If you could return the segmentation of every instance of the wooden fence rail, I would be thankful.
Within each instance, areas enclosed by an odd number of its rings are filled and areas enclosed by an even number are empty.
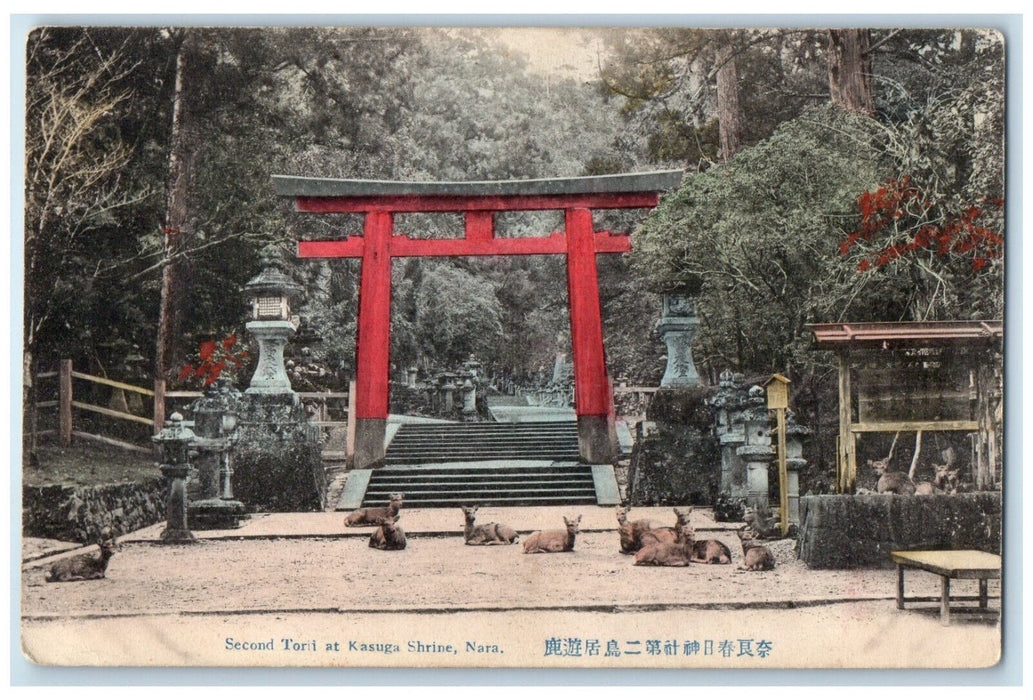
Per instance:
[[[158,434],[165,424],[168,399],[195,399],[204,396],[203,392],[182,390],[168,391],[164,380],[155,380],[153,389],[142,387],[81,372],[75,371],[71,360],[61,359],[58,371],[39,372],[34,375],[34,387],[39,380],[58,378],[58,400],[34,401],[33,410],[58,408],[58,435],[60,443],[65,446],[70,445],[74,435],[93,439],[131,449],[140,450],[145,448],[111,438],[96,436],[74,430],[73,409],[93,413],[120,420],[151,426],[154,434]],[[117,390],[137,393],[143,397],[152,398],[153,410],[151,416],[139,415],[75,400],[73,388],[73,379],[109,387]],[[344,425],[347,421],[330,421],[327,401],[343,401],[348,408],[341,411],[346,419],[350,412],[349,392],[297,392],[299,399],[308,402],[321,402],[313,419],[314,423],[327,427]],[[37,434],[44,434],[52,431],[38,431]]]

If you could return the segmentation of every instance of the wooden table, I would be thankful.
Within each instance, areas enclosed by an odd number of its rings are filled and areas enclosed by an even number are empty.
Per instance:
[[[896,598],[898,609],[904,609],[904,602],[926,602],[938,600],[934,597],[916,597],[906,598],[904,594],[904,569],[909,568],[920,569],[939,575],[941,579],[941,594],[940,598],[941,623],[947,626],[950,622],[950,582],[951,578],[962,579],[979,579],[979,596],[955,596],[952,600],[959,601],[978,600],[978,610],[986,610],[988,601],[987,588],[987,579],[1001,579],[1001,556],[977,550],[925,550],[923,551],[896,551],[890,553],[890,559],[897,564],[898,578]]]

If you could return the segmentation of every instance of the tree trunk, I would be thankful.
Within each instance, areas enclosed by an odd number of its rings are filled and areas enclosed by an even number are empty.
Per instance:
[[[195,150],[194,128],[187,74],[190,70],[190,63],[197,49],[198,35],[195,30],[185,30],[185,35],[180,45],[177,61],[170,145],[165,234],[165,263],[163,267],[157,337],[155,378],[167,379],[182,359],[183,347],[178,341],[182,332],[185,302],[189,288],[190,267],[187,252],[193,233],[189,217],[191,187]]]
[[[719,157],[726,162],[743,147],[745,120],[740,99],[737,63],[734,47],[729,41],[718,52],[719,67],[717,73],[717,107],[719,127]]]
[[[846,110],[872,116],[876,113],[872,83],[872,59],[870,51],[870,29],[845,29],[839,30],[829,29],[828,59],[829,83],[832,103]]]

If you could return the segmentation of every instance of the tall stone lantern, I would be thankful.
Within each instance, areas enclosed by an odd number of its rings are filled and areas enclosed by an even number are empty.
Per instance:
[[[275,246],[269,245],[261,253],[262,271],[243,287],[251,309],[251,319],[245,327],[259,343],[259,356],[256,369],[246,394],[277,395],[284,394],[293,395],[293,391],[284,366],[284,346],[297,330],[299,323],[297,317],[291,317],[291,301],[301,293],[301,287],[290,280],[283,272],[283,262]]]
[[[193,542],[195,538],[187,523],[187,500],[186,480],[190,470],[189,453],[196,436],[192,430],[184,425],[183,416],[177,412],[171,415],[167,424],[152,440],[158,446],[161,462],[159,466],[162,473],[170,482],[166,506],[166,526],[160,536],[162,542],[173,543]]]
[[[691,353],[691,344],[696,334],[699,324],[690,295],[687,291],[663,294],[663,314],[657,326],[657,330],[667,346],[667,360],[666,369],[660,383],[661,387],[676,387],[697,386],[701,384]]]

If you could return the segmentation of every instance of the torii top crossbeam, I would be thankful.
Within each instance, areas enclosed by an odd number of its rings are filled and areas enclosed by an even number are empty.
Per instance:
[[[298,241],[298,256],[304,258],[361,257],[362,261],[356,368],[356,422],[355,467],[376,464],[383,456],[384,423],[387,417],[391,257],[566,254],[575,381],[575,407],[578,419],[582,459],[589,462],[611,462],[612,450],[606,424],[612,400],[606,375],[595,254],[627,252],[631,249],[630,235],[594,231],[592,209],[650,208],[657,204],[660,193],[677,187],[682,177],[681,170],[590,177],[468,182],[411,182],[272,176],[276,194],[294,198],[297,211],[313,213],[356,213],[365,215],[364,234],[337,240]],[[565,230],[544,237],[496,238],[493,217],[499,211],[564,210]],[[465,237],[450,239],[416,239],[393,234],[394,213],[463,213]]]

